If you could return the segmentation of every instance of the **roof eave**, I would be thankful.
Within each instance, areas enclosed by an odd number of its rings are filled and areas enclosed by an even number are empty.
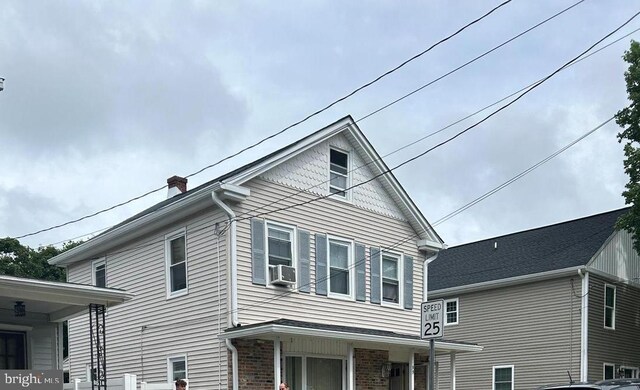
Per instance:
[[[428,291],[428,295],[429,299],[434,298],[442,298],[462,294],[491,289],[500,288],[521,284],[553,279],[577,274],[579,270],[586,270],[585,266],[581,265],[562,269],[555,270],[532,274],[523,275],[514,277],[471,284],[430,291]]]
[[[286,335],[318,337],[346,340],[354,342],[366,342],[390,344],[418,349],[429,349],[429,343],[424,340],[398,337],[364,334],[352,332],[343,332],[331,330],[305,328],[276,324],[265,324],[265,325],[248,328],[247,329],[237,328],[231,331],[220,334],[217,338],[224,339],[230,339],[263,336],[267,334]],[[436,349],[446,350],[460,352],[479,352],[483,350],[483,346],[446,342],[436,340]]]

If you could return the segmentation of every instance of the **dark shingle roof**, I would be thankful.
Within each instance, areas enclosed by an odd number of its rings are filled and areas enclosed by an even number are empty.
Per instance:
[[[627,212],[628,208],[617,210],[543,227],[497,237],[449,248],[441,252],[436,260],[429,264],[428,277],[428,286],[430,291],[479,283],[585,265],[605,242],[615,231],[615,223],[619,216]]]

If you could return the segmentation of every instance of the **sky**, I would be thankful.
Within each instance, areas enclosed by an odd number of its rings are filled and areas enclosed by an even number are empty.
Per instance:
[[[499,1],[294,1],[66,1],[4,0],[0,6],[0,77],[5,78],[0,105],[0,237],[17,237],[88,215],[165,185],[170,175],[187,176],[294,123],[402,63],[498,5]],[[552,73],[640,11],[640,0],[586,1],[490,54],[370,117],[371,112],[426,84],[571,5],[578,0],[513,0],[476,24],[345,101],[249,151],[188,179],[190,189],[351,114],[379,154],[384,156],[454,122]],[[624,79],[625,64],[622,57],[631,39],[640,40],[639,31],[555,75],[523,98],[465,134],[393,172],[430,223],[437,220],[487,192],[598,126],[628,104]],[[624,207],[623,150],[616,136],[620,130],[614,120],[551,161],[481,203],[434,227],[450,246],[591,215]],[[101,231],[166,198],[165,189],[126,205],[70,225],[20,239],[32,247],[59,243]],[[390,168],[436,145],[489,114],[491,109],[385,158]],[[595,49],[640,28],[639,16]]]

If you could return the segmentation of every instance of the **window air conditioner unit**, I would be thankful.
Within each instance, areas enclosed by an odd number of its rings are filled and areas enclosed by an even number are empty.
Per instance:
[[[275,266],[269,266],[270,283],[274,285],[282,285],[287,286],[296,284],[296,272],[294,267],[283,265],[277,265]]]

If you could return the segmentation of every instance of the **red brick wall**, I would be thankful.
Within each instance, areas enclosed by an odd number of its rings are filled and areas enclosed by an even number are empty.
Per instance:
[[[239,386],[239,390],[274,390],[274,385],[273,377],[274,367],[273,361],[274,351],[273,341],[253,340],[233,340],[233,345],[237,348],[238,354]],[[232,389],[233,384],[232,371],[232,360],[231,353],[229,353],[228,366],[229,377],[228,388]]]
[[[388,361],[388,351],[361,349],[355,349],[354,351],[356,363],[356,373],[355,371],[356,387],[359,390],[388,390],[389,386],[389,382],[388,378],[383,378],[381,374],[381,368],[383,364]]]

